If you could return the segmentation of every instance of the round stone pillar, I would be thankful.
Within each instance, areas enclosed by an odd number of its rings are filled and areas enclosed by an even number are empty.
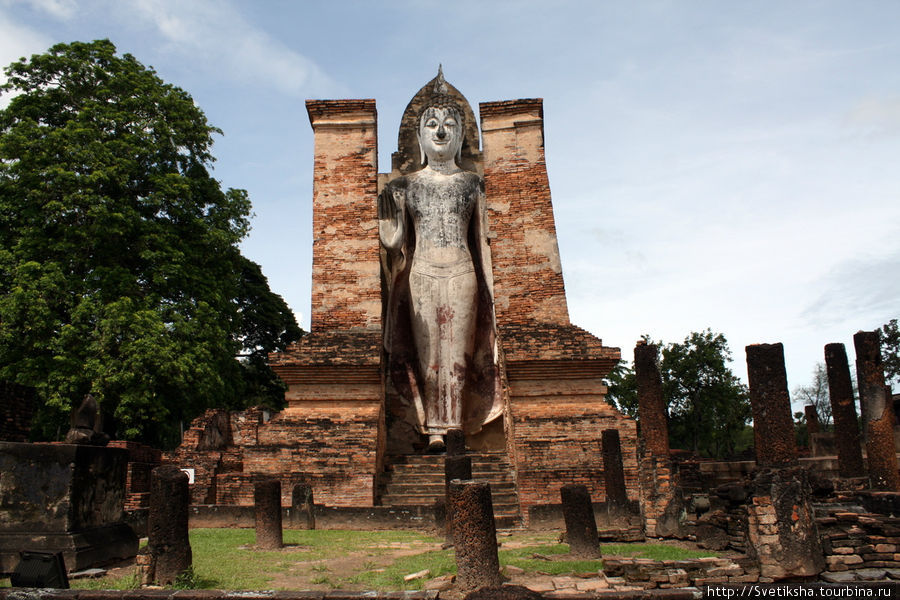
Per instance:
[[[488,483],[454,480],[448,485],[448,509],[455,548],[457,568],[457,586],[464,591],[484,587],[501,585],[502,581],[499,569],[496,532],[490,487]]]

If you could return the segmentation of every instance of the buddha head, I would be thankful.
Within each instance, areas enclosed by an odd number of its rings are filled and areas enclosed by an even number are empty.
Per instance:
[[[446,95],[438,95],[433,97],[424,110],[420,113],[418,133],[421,162],[423,166],[431,162],[445,162],[453,159],[458,162],[461,152],[464,135],[464,113],[458,106],[454,99]]]

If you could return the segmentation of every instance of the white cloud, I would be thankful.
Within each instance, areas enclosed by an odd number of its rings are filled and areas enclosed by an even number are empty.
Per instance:
[[[25,4],[37,11],[59,20],[66,20],[70,19],[76,14],[77,8],[76,0],[2,0],[1,4],[5,6],[10,6],[14,4]]]
[[[75,14],[77,10],[77,5],[75,0],[28,0],[28,3],[39,10],[59,20],[67,20],[72,18]]]
[[[336,88],[335,83],[314,61],[290,48],[250,23],[230,3],[199,0],[184,2],[177,0],[133,0],[114,4],[121,18],[134,20],[136,16],[143,24],[154,28],[167,42],[166,50],[189,56],[192,64],[202,66],[215,71],[218,76],[253,85],[275,88],[281,92],[298,97],[324,95]]]
[[[31,29],[16,23],[0,12],[0,66],[4,67],[17,60],[43,51],[52,44],[49,38]],[[5,108],[9,103],[12,96],[6,94],[0,97],[0,109]],[[7,79],[4,73],[0,72],[0,84],[6,83]]]

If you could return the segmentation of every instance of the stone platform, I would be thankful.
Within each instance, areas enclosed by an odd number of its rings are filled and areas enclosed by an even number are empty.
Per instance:
[[[19,562],[19,551],[62,552],[67,570],[72,571],[134,556],[138,548],[138,539],[124,520],[125,483],[128,452],[122,449],[58,444],[0,443],[0,572],[10,573]]]

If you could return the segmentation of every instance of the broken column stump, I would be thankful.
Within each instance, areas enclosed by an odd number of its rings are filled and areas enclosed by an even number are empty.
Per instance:
[[[502,581],[499,569],[496,532],[490,487],[488,483],[454,480],[448,485],[448,509],[452,534],[454,542],[457,567],[457,586],[463,590],[500,585]]]
[[[462,455],[466,453],[465,443],[465,433],[460,429],[449,429],[445,435],[446,455],[448,456]]]
[[[294,527],[303,529],[312,530],[316,529],[315,522],[315,515],[312,485],[307,484],[296,484],[292,490],[292,522]]]
[[[825,346],[825,358],[830,400],[834,422],[835,442],[838,460],[839,474],[842,478],[864,477],[865,472],[861,449],[860,435],[848,361],[844,343],[830,343]]]
[[[451,506],[449,499],[449,486],[451,481],[455,480],[459,480],[463,481],[472,479],[472,461],[470,456],[449,454],[452,444],[448,443],[448,454],[445,458],[444,462],[445,482],[445,490],[444,497],[438,499],[435,508],[437,513],[443,512],[445,528],[445,535],[448,542],[453,544],[453,538]],[[435,519],[439,522],[437,515]],[[448,442],[450,438],[448,434]]]
[[[156,467],[151,473],[150,502],[148,520],[148,546],[149,562],[142,578],[145,583],[155,582],[161,585],[169,585],[175,582],[176,578],[192,565],[192,553],[188,533],[189,507],[190,500],[188,475],[173,464]]]
[[[590,495],[586,486],[578,484],[563,485],[560,490],[564,519],[566,527],[566,539],[570,547],[571,554],[586,558],[599,558],[601,555],[599,547],[599,538]]]
[[[887,491],[900,491],[900,477],[894,441],[894,417],[892,404],[886,391],[878,331],[865,332],[861,331],[854,334],[854,343],[857,359],[857,380],[866,434],[865,439],[870,485],[874,488]]]
[[[625,480],[619,432],[614,429],[602,430],[601,437],[601,443],[603,463],[603,470],[607,503],[611,512],[620,513],[624,512],[628,503]]]
[[[669,454],[668,423],[665,403],[662,391],[661,376],[658,365],[658,346],[639,342],[634,351],[634,364],[639,406],[639,412],[641,428],[641,436],[644,442],[645,451],[655,456],[668,458]]]
[[[283,545],[282,531],[281,486],[280,480],[274,479],[260,479],[254,483],[255,524],[256,540],[256,546],[261,549],[280,549]]]
[[[750,398],[754,423],[754,439],[757,465],[764,468],[792,466],[797,464],[797,451],[784,360],[783,344],[779,343],[750,345],[746,349]]]
[[[804,408],[804,415],[806,420],[807,432],[811,437],[814,434],[820,433],[820,424],[815,405],[806,405]]]
[[[753,485],[753,496],[748,507],[748,541],[755,551],[762,576],[778,580],[790,578],[815,576],[825,569],[825,561],[814,518],[814,511],[811,501],[812,494],[807,470],[801,467],[766,469],[755,474]]]

